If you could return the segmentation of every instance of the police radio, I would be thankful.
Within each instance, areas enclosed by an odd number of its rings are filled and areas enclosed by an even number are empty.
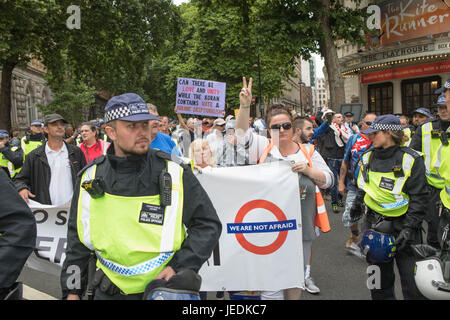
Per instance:
[[[445,132],[443,132],[440,137],[441,141],[442,144],[446,146],[449,145],[449,141],[448,143],[449,137],[447,131]]]
[[[160,202],[161,206],[170,206],[171,204],[171,199],[172,181],[171,176],[167,171],[163,170],[160,175],[159,177],[160,197]]]

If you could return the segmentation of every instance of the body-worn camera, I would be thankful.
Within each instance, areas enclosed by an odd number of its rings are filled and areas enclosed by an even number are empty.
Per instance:
[[[402,177],[404,176],[404,172],[402,168],[402,166],[396,165],[395,165],[392,170],[394,174],[395,177]]]
[[[102,197],[104,194],[104,183],[102,179],[101,178],[97,178],[93,180],[84,181],[81,186],[84,189],[89,193],[92,198],[96,199]]]

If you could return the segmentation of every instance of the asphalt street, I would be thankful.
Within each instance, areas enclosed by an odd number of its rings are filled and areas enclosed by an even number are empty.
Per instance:
[[[302,294],[302,300],[366,300],[370,299],[370,294],[366,284],[367,278],[367,263],[362,259],[348,253],[344,250],[345,243],[348,239],[350,234],[348,229],[344,227],[341,220],[343,208],[339,214],[332,213],[330,202],[326,202],[331,228],[330,232],[321,234],[319,238],[313,242],[312,251],[311,274],[315,281],[316,285],[320,288],[321,292],[314,295],[304,291]],[[60,300],[61,296],[61,291],[59,281],[59,277],[51,275],[25,267],[19,278],[24,284],[40,292]],[[398,274],[396,280],[396,293],[398,299],[402,299]],[[30,292],[28,299],[47,299],[47,296],[32,295]],[[209,293],[207,299],[215,299],[215,294]]]

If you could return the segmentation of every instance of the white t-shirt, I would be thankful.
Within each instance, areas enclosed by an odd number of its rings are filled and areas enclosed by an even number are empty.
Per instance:
[[[269,144],[269,138],[247,131],[245,138],[246,142],[245,146],[249,153],[249,156],[252,163],[258,163],[258,162],[265,150]],[[326,183],[319,187],[324,189],[328,188],[332,186],[334,182],[334,177],[331,171],[319,153],[315,150],[311,157],[313,167],[321,171],[325,174],[326,179]],[[296,162],[302,161],[307,162],[307,160],[305,156],[301,150],[294,154],[284,157],[280,152],[277,146],[274,146],[271,151],[270,155],[278,159],[289,160],[293,160]]]
[[[73,193],[72,175],[71,170],[68,154],[68,149],[64,143],[63,146],[59,151],[53,151],[46,143],[45,150],[50,168],[51,176],[49,190],[52,205],[56,205],[56,206],[64,204],[71,200]]]

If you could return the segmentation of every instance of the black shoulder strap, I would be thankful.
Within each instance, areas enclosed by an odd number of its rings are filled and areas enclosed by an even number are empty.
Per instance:
[[[105,157],[107,156],[103,155],[99,157],[94,159],[93,161],[88,164],[83,168],[81,169],[77,175],[79,177],[81,177],[86,170],[90,167],[94,165],[96,165],[101,163],[107,158]]]
[[[185,169],[190,170],[190,166],[188,164],[184,163],[182,159],[179,157],[175,155],[167,153],[157,149],[150,149],[150,155],[153,153],[155,156],[164,160],[167,160],[172,161],[183,167]]]
[[[415,159],[419,158],[420,156],[421,158],[421,154],[418,152],[408,147],[402,146],[404,147],[400,147],[401,150],[406,153],[410,155]]]

